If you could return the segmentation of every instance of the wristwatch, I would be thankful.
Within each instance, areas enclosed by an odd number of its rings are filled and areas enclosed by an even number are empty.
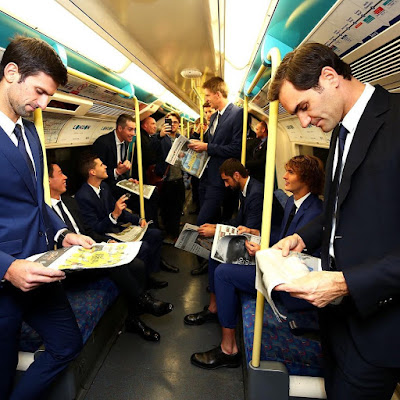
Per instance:
[[[63,247],[62,244],[65,238],[69,233],[73,233],[73,232],[67,229],[64,229],[60,234],[57,240],[57,247],[59,248]]]

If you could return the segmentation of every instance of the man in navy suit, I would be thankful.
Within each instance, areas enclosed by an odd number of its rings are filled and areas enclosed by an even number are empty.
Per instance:
[[[249,147],[247,151],[246,166],[249,171],[250,175],[264,184],[265,174],[266,155],[267,149],[268,128],[265,121],[260,121],[256,127],[256,137],[254,145]]]
[[[191,361],[194,365],[207,369],[214,369],[222,367],[236,367],[240,365],[241,357],[236,341],[237,312],[239,304],[239,290],[256,295],[255,282],[256,270],[255,265],[239,265],[226,263],[218,266],[215,270],[215,282],[216,304],[213,310],[218,313],[218,318],[222,327],[222,338],[221,345],[206,352],[192,354]],[[324,176],[322,162],[314,156],[297,156],[288,161],[284,177],[285,183],[285,189],[293,193],[286,203],[285,213],[281,226],[281,237],[304,226],[322,212],[322,202],[318,197],[322,190]],[[250,242],[246,242],[246,247],[251,257],[260,249],[260,245]],[[248,225],[241,227],[243,232],[259,235],[260,223],[256,229],[250,229]],[[211,319],[208,313],[202,311],[204,322]]]
[[[239,234],[245,231],[247,231],[258,232],[261,228],[263,200],[264,189],[262,184],[249,176],[244,166],[237,159],[228,159],[220,166],[220,174],[223,181],[226,186],[233,190],[241,190],[241,205],[238,213],[235,218],[224,223],[228,225],[238,227]],[[214,280],[214,274],[221,264],[210,257],[208,262],[209,270],[210,302],[203,310],[197,313],[187,315],[183,318],[185,323],[191,325],[200,325],[205,322],[217,319],[217,307]],[[216,225],[207,223],[200,226],[198,231],[201,236],[208,237],[213,237],[216,229]]]
[[[20,117],[29,117],[36,108],[46,109],[49,96],[53,95],[59,85],[67,83],[67,71],[61,60],[51,47],[44,42],[33,38],[17,37],[8,45],[0,65],[0,182],[0,280],[0,398],[16,400],[41,398],[50,383],[80,352],[82,345],[82,338],[72,310],[59,281],[65,278],[64,272],[49,269],[26,259],[32,255],[52,250],[55,242],[63,246],[79,244],[87,248],[95,241],[87,237],[69,232],[63,222],[44,201],[43,180],[43,155],[39,137],[33,124]],[[23,319],[36,330],[43,339],[45,350],[38,355],[13,390],[12,385],[18,359],[18,340]]]
[[[313,123],[327,133],[334,128],[327,162],[324,212],[309,225],[278,243],[276,247],[281,248],[284,256],[291,249],[295,251],[321,249],[322,271],[310,273],[307,277],[277,287],[320,308],[321,335],[325,365],[325,387],[329,399],[390,399],[400,377],[399,343],[400,315],[399,291],[400,279],[399,229],[400,213],[397,182],[400,174],[400,142],[399,137],[400,115],[400,96],[359,81],[352,76],[350,66],[345,63],[329,48],[319,44],[312,43],[302,46],[285,56],[269,89],[270,100],[278,99],[289,113],[297,115],[303,128]]]
[[[75,198],[78,204],[85,224],[92,228],[95,232],[101,235],[108,233],[119,233],[124,229],[121,225],[127,223],[144,227],[146,223],[146,219],[141,219],[125,210],[128,196],[124,194],[116,201],[112,195],[109,186],[104,181],[107,177],[107,167],[97,155],[85,154],[81,163],[81,170],[82,174],[87,180],[76,193]],[[142,240],[142,245],[137,257],[142,259],[146,265],[148,274],[159,271],[161,260],[161,254],[162,238],[161,231],[157,229],[148,229],[145,234]],[[158,281],[151,277],[152,285],[160,288],[167,286],[167,282],[163,281]]]
[[[223,162],[229,158],[240,158],[242,142],[243,114],[243,110],[228,101],[228,89],[226,84],[221,77],[213,77],[204,83],[205,99],[210,106],[217,110],[211,117],[209,127],[207,131],[208,143],[195,140],[188,146],[197,152],[206,151],[210,157],[207,168],[205,170],[200,181],[199,191],[200,203],[200,211],[197,220],[197,225],[217,222],[222,204],[224,199],[225,188],[224,183],[220,176],[219,169]],[[207,267],[192,271],[194,275],[201,274]]]

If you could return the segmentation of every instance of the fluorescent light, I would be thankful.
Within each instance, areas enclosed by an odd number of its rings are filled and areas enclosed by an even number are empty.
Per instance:
[[[113,71],[122,71],[129,65],[130,60],[63,7],[53,0],[42,0],[38,1],[26,0],[11,1],[9,0],[0,0],[0,9],[6,13],[23,22],[34,29],[46,35],[65,46],[79,53],[93,61]]]
[[[271,1],[263,0],[251,0],[247,1],[245,7],[241,1],[233,0],[225,0],[226,3],[225,12],[225,72],[224,76],[230,90],[231,96],[235,98],[238,92],[241,88],[251,63],[253,54],[259,46],[265,30],[266,19],[270,17],[267,13]]]

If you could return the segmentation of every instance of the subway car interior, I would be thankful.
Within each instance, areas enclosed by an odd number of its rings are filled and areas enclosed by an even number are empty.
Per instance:
[[[178,133],[190,139],[196,131],[200,140],[204,140],[206,116],[202,107],[206,99],[203,84],[213,77],[222,77],[229,88],[228,100],[243,110],[241,163],[245,165],[261,121],[268,126],[268,146],[266,155],[264,205],[261,236],[267,249],[272,225],[271,213],[278,213],[282,220],[285,203],[290,193],[285,188],[285,165],[293,156],[306,155],[316,156],[326,163],[332,133],[311,125],[304,128],[296,117],[267,99],[271,78],[282,57],[300,45],[313,42],[327,45],[343,60],[351,66],[353,76],[362,82],[381,86],[392,93],[400,93],[400,0],[191,0],[42,0],[35,2],[24,0],[0,0],[0,58],[13,37],[20,35],[41,39],[53,47],[68,70],[68,83],[58,88],[44,110],[37,108],[31,116],[44,148],[44,165],[48,162],[59,166],[67,178],[67,193],[73,197],[84,182],[80,172],[82,154],[90,150],[96,139],[116,129],[116,120],[122,113],[131,116],[136,122],[136,133],[129,154],[137,153],[135,160],[142,159],[143,121],[151,116],[161,132],[171,113],[179,116]],[[44,398],[61,400],[84,399],[163,399],[251,399],[326,399],[318,322],[314,320],[306,322],[317,326],[311,334],[294,334],[287,321],[279,322],[267,302],[246,293],[239,293],[239,319],[236,337],[241,356],[240,368],[201,369],[190,362],[192,353],[220,345],[222,329],[217,321],[199,326],[191,326],[184,322],[185,315],[202,309],[209,300],[208,274],[194,275],[190,271],[205,265],[206,260],[164,241],[160,254],[167,264],[178,268],[179,273],[163,270],[155,275],[168,283],[168,287],[150,290],[153,296],[173,303],[174,311],[160,318],[144,314],[141,319],[158,332],[162,339],[154,343],[126,331],[124,323],[128,313],[127,306],[115,285],[106,278],[82,284],[75,278],[67,293],[83,337],[84,349],[55,380]],[[24,323],[22,327],[16,382],[43,351],[43,343],[35,331]],[[180,230],[187,223],[196,225],[197,209],[193,202],[194,178],[184,173],[185,198],[180,221]],[[147,171],[131,166],[139,182],[140,194],[132,212],[146,219],[142,187]],[[45,199],[50,202],[49,174],[46,170],[44,179]],[[400,399],[400,385],[393,395],[393,399]],[[235,216],[239,205],[237,201],[233,212]]]

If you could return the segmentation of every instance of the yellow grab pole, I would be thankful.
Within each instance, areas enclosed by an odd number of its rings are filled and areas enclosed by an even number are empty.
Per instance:
[[[34,122],[41,144],[43,155],[43,176],[44,198],[46,203],[51,207],[51,200],[49,184],[49,179],[47,165],[47,158],[45,144],[43,121],[42,108],[36,108],[34,112]]]
[[[91,76],[76,70],[70,67],[67,67],[67,69],[68,73],[72,75],[85,80],[89,82],[105,88],[115,92],[128,98],[132,96],[130,93],[119,88],[109,84]]]
[[[262,64],[257,72],[257,73],[252,82],[247,90],[247,93],[250,94],[266,69],[267,67],[263,64]]]
[[[184,119],[181,115],[180,126],[180,132],[183,137],[184,131]]]
[[[264,193],[263,212],[261,234],[261,249],[267,249],[269,246],[269,242],[271,227],[271,221],[275,166],[276,141],[277,131],[278,111],[279,101],[277,100],[270,103],[268,131],[268,137],[267,158],[265,170],[265,180]],[[261,341],[264,309],[264,298],[261,292],[257,292],[257,296],[254,331],[252,359],[252,366],[256,368],[260,366]],[[267,59],[271,61],[272,68],[271,75],[272,80],[281,60],[280,52],[278,48],[273,48],[268,52]]]
[[[139,103],[137,98],[135,95],[134,100],[135,113],[136,125],[136,146],[138,167],[139,189],[140,210],[140,214],[141,218],[145,218],[144,202],[143,191],[143,177],[142,150],[141,145],[140,122],[140,118]]]
[[[190,120],[188,120],[187,123],[187,137],[189,140],[190,136]]]
[[[242,145],[241,162],[244,166],[246,162],[246,157],[247,139],[247,135],[248,115],[248,98],[245,94],[244,98],[243,111],[243,128]]]

